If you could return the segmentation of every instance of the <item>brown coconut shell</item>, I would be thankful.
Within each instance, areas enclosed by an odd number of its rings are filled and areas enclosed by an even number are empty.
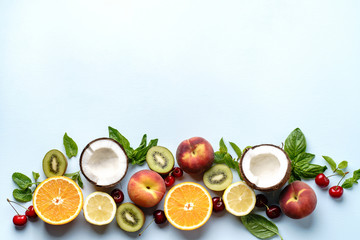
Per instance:
[[[246,184],[252,188],[260,191],[265,192],[275,191],[282,188],[288,181],[290,177],[291,173],[291,162],[289,157],[285,151],[281,148],[275,145],[271,144],[260,144],[246,149],[243,153],[241,158],[239,162],[239,166],[240,172],[242,178],[246,183]],[[285,155],[288,162],[288,166],[286,172],[286,173],[282,180],[277,184],[266,188],[260,187],[253,183],[249,181],[249,180],[244,173],[242,166],[243,159],[246,154],[250,149],[254,149],[262,146],[269,146],[277,148],[281,150]]]

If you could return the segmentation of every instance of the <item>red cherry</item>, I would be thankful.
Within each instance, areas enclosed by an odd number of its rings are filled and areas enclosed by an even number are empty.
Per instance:
[[[179,167],[175,167],[173,171],[172,170],[172,175],[177,178],[184,176],[183,175],[183,170]]]
[[[120,189],[116,188],[112,190],[111,195],[116,203],[122,203],[124,199],[124,195],[122,191]]]
[[[225,209],[225,205],[223,201],[220,197],[213,197],[212,200],[213,204],[213,208],[214,212],[219,212],[224,210]]]
[[[323,188],[327,187],[329,185],[329,181],[330,182],[328,177],[327,177],[322,173],[321,173],[317,175],[315,179],[315,183],[319,186]]]
[[[261,207],[265,207],[268,203],[268,200],[265,195],[261,194],[257,194],[256,197],[256,201],[255,206],[261,208]]]
[[[27,223],[27,219],[26,215],[15,215],[13,218],[13,223],[17,226],[23,226]]]
[[[166,187],[170,187],[171,186],[175,183],[175,177],[171,175],[168,175],[165,179],[164,181],[166,186]]]
[[[156,224],[161,224],[166,222],[167,220],[166,216],[165,215],[164,211],[160,210],[155,210],[153,213],[154,220]]]
[[[266,210],[266,215],[271,219],[272,219],[279,217],[281,214],[281,210],[279,206],[275,205],[273,205],[269,206]]]
[[[329,191],[330,196],[334,198],[340,198],[342,196],[343,192],[343,188],[340,186],[334,186],[330,188]]]
[[[30,206],[29,206],[25,213],[26,216],[30,218],[36,218],[37,216],[37,215],[32,205]]]

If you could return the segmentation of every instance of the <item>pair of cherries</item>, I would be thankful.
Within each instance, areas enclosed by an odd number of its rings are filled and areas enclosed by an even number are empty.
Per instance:
[[[178,178],[183,176],[183,170],[179,167],[175,167],[165,178],[164,180],[166,188],[167,187],[168,187],[172,186],[175,182],[175,178]]]
[[[28,218],[33,218],[34,220],[37,216],[37,215],[33,207],[34,206],[28,206],[30,207],[26,208],[25,207],[21,205],[16,202],[12,201],[8,199],[7,200],[11,206],[17,214],[13,217],[13,221],[14,225],[19,226],[25,226],[26,223]],[[14,203],[20,206],[26,210],[24,215],[19,214],[19,212],[14,208],[15,207],[11,204]]]
[[[260,208],[265,207],[266,207],[266,215],[271,219],[273,219],[278,217],[281,215],[281,211],[280,207],[276,205],[272,205],[268,206],[268,200],[266,196],[262,194],[257,194],[256,197],[256,201],[255,206]]]
[[[322,173],[321,173],[317,175],[315,179],[315,183],[322,188],[326,188],[329,184],[330,183],[329,178]],[[344,178],[342,178],[337,186],[332,186],[329,190],[329,195],[334,198],[340,198],[343,194],[343,188],[340,186],[339,185],[341,181]],[[345,175],[347,174],[346,172]]]

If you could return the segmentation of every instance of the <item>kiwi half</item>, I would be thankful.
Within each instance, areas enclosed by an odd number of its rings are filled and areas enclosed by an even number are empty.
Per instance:
[[[61,176],[64,174],[67,168],[67,160],[63,153],[58,150],[54,149],[46,153],[45,157],[43,159],[43,170],[46,177]]]
[[[170,151],[166,148],[161,146],[154,146],[149,149],[146,156],[146,160],[148,165],[150,169],[158,173],[163,174],[170,172],[174,166],[175,161],[174,157]]]
[[[116,214],[116,220],[120,228],[125,231],[130,232],[135,232],[141,229],[144,224],[145,220],[145,217],[143,211],[135,205],[131,203],[122,203],[118,208]]]
[[[206,186],[210,189],[214,191],[220,191],[224,190],[231,184],[233,179],[233,175],[231,170],[227,165],[223,164],[216,164],[204,173],[203,177],[203,181]]]

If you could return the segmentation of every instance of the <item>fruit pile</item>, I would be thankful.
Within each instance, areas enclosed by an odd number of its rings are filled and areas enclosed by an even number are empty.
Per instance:
[[[262,239],[277,235],[282,239],[277,227],[270,219],[278,218],[282,213],[291,218],[299,219],[310,215],[315,209],[317,202],[315,191],[300,178],[315,178],[316,184],[323,188],[329,186],[329,179],[323,173],[327,167],[309,163],[315,156],[306,152],[306,141],[300,129],[295,129],[286,140],[284,148],[268,144],[247,147],[242,151],[235,143],[229,142],[238,158],[232,158],[222,138],[220,142],[220,150],[215,152],[208,141],[200,137],[193,137],[180,143],[176,152],[176,167],[174,157],[170,150],[162,146],[157,146],[157,139],[151,140],[148,145],[144,135],[139,147],[135,149],[131,148],[129,141],[114,128],[109,127],[109,138],[95,139],[85,146],[80,156],[80,171],[75,173],[66,173],[67,159],[59,150],[50,150],[43,159],[43,168],[46,179],[40,183],[36,181],[40,175],[33,172],[34,182],[21,173],[13,173],[13,180],[20,187],[12,192],[15,199],[22,202],[32,201],[33,205],[28,208],[25,215],[20,215],[11,203],[18,203],[7,199],[17,213],[12,220],[16,226],[24,226],[29,218],[38,217],[48,224],[57,225],[65,224],[75,219],[82,210],[86,221],[95,225],[108,225],[115,219],[121,229],[128,232],[136,232],[142,230],[139,235],[150,225],[143,228],[145,221],[143,209],[156,206],[164,199],[163,209],[158,209],[153,212],[153,223],[162,224],[167,221],[173,226],[181,230],[193,230],[203,226],[214,212],[226,211],[240,218],[244,226],[255,236]],[[123,191],[116,186],[127,173],[128,163],[141,165],[146,162],[149,169],[143,169],[133,174],[128,181],[126,190],[131,202],[124,202],[125,197]],[[335,198],[341,197],[343,188],[349,188],[360,179],[360,170],[357,170],[342,186],[338,185],[329,189],[330,195]],[[69,159],[77,155],[77,145],[65,132],[64,139],[66,154]],[[99,189],[83,199],[81,173],[85,178]],[[342,162],[338,167],[330,157],[324,157],[331,167],[334,173],[342,176],[341,182],[348,172],[342,172],[348,165]],[[203,180],[203,184],[188,182],[175,183],[177,179],[181,179],[184,173]],[[278,199],[269,205],[267,193],[282,189]],[[252,213],[254,209],[264,209],[268,219],[258,214]],[[241,181],[233,182],[232,168],[238,173]],[[210,192],[217,195],[212,197]]]

